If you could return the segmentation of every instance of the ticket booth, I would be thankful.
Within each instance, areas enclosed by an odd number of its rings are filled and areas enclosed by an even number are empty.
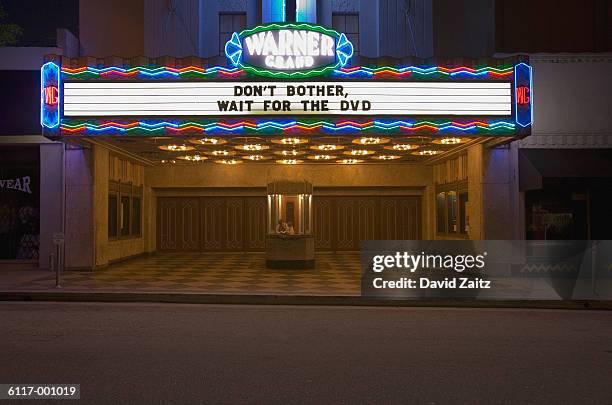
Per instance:
[[[314,268],[315,261],[314,254],[314,237],[312,233],[312,184],[308,182],[297,182],[279,181],[268,184],[267,189],[268,215],[268,231],[266,241],[266,264],[268,268],[294,268],[305,269]]]

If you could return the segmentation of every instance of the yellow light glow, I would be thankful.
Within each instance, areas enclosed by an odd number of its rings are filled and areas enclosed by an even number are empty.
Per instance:
[[[216,156],[232,156],[236,153],[235,152],[227,150],[216,150],[209,152],[211,155]]]
[[[178,157],[179,159],[196,162],[202,161],[208,159],[204,156],[198,155],[185,155],[187,156],[182,156]]]
[[[292,149],[293,150],[284,150],[275,152],[275,154],[285,156],[298,156],[304,154],[305,152]]]
[[[194,147],[183,144],[172,144],[170,145],[165,145],[159,146],[159,150],[160,149],[173,152],[179,152],[190,151],[195,149]]]
[[[276,163],[288,165],[292,165],[299,164],[303,162],[302,160],[292,159],[283,159],[281,160],[277,160]]]
[[[358,149],[352,149],[354,150],[350,150],[343,153],[345,154],[355,156],[365,156],[370,155],[375,153],[376,152],[372,150]]]
[[[401,158],[401,156],[397,155],[381,155],[374,157],[375,159],[382,160],[393,160]]]
[[[203,138],[191,139],[189,140],[191,143],[203,145],[216,146],[221,145],[227,143],[227,141],[223,140],[223,139],[210,137],[207,137]]]
[[[413,144],[403,143],[400,143],[389,146],[387,146],[384,148],[388,150],[401,151],[407,151],[416,149],[418,146]]]
[[[332,160],[336,158],[336,156],[324,154],[316,154],[318,155],[313,155],[308,157],[308,159],[315,160]]]
[[[348,164],[346,165],[362,163],[363,161],[364,160],[354,159],[341,159],[343,160],[338,160],[337,163],[342,164]]]
[[[432,156],[441,153],[441,151],[439,150],[435,150],[428,149],[424,150],[420,150],[412,153],[413,155],[426,156]]]
[[[268,159],[266,156],[262,155],[245,155],[247,156],[243,156],[243,159],[254,161],[259,161]]]
[[[352,143],[363,145],[374,145],[383,144],[389,142],[389,138],[373,137],[360,137],[362,138],[355,139]]]
[[[221,160],[215,160],[214,162],[219,164],[232,165],[236,165],[242,163],[242,161],[234,159],[223,159]]]
[[[332,144],[320,144],[322,145],[317,145],[310,148],[312,149],[322,151],[334,151],[343,149],[344,147],[340,145]]]
[[[246,144],[237,146],[236,148],[241,150],[248,151],[260,151],[264,150],[269,149],[269,146],[257,143],[255,144]]]
[[[308,142],[308,139],[304,138],[294,137],[286,137],[288,138],[274,139],[270,142],[277,144],[288,145],[296,145],[303,144]]]
[[[446,138],[436,139],[433,142],[433,143],[445,145],[455,145],[460,144],[465,141],[464,140],[464,139],[456,137],[444,137]]]

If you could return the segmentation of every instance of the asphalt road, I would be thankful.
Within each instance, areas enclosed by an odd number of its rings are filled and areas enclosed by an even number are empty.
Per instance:
[[[318,307],[224,306],[161,304],[0,303],[0,383],[80,383],[82,401],[60,401],[65,403],[116,404],[283,403],[403,403],[443,404],[447,403],[492,404],[612,404],[612,312],[548,310]]]

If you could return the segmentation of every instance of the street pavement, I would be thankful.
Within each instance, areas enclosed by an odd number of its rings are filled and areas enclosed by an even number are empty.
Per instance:
[[[168,304],[33,303],[0,302],[0,383],[75,383],[81,385],[81,400],[65,403],[102,404],[228,404],[357,403],[444,404],[448,403],[495,404],[612,404],[612,311],[501,309],[377,308],[361,307],[196,305]]]

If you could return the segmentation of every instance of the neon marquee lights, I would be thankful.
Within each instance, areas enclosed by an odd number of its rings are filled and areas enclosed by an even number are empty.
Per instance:
[[[225,46],[225,52],[228,59],[233,65],[256,75],[284,78],[301,77],[309,77],[317,75],[322,75],[330,71],[346,65],[353,54],[353,45],[343,33],[316,25],[307,23],[272,23],[245,30],[239,33],[234,33]]]
[[[466,133],[482,131],[487,132],[501,131],[503,133],[516,129],[514,123],[507,121],[486,122],[476,121],[464,123],[456,122],[438,122],[422,121],[418,122],[398,121],[353,121],[343,121],[335,122],[323,121],[311,122],[289,121],[263,121],[259,122],[251,121],[244,121],[232,123],[220,122],[201,123],[197,122],[176,123],[168,122],[151,122],[137,121],[128,123],[108,122],[100,124],[89,123],[67,124],[62,124],[61,129],[70,133],[76,134],[85,131],[102,134],[106,132],[121,132],[142,131],[146,133],[154,133],[158,131],[167,131],[171,133],[179,133],[187,131],[238,133],[249,131],[261,132],[270,131],[286,131],[299,130],[303,131],[360,132],[371,130],[382,131],[428,131],[441,132],[454,130]]]
[[[51,129],[58,127],[60,120],[60,111],[61,87],[60,82],[61,78],[60,69],[58,65],[52,62],[48,62],[43,65],[41,69],[41,126]]]
[[[515,76],[514,80],[515,92],[515,104],[514,106],[516,119],[516,123],[523,128],[532,125],[533,121],[533,86],[532,67],[524,63],[520,63],[515,66],[514,70]]]
[[[417,78],[425,78],[433,75],[446,76],[455,78],[466,77],[479,77],[506,78],[514,73],[514,67],[502,68],[484,67],[477,69],[466,67],[449,68],[440,66],[425,67],[410,66],[398,68],[387,66],[375,68],[357,66],[349,68],[338,68],[330,72],[331,76],[351,78],[356,77],[371,78],[381,78],[388,76],[400,78],[410,75]],[[179,78],[190,75],[233,78],[243,75],[248,72],[240,68],[213,67],[205,68],[194,66],[190,66],[178,69],[171,67],[159,67],[155,68],[139,67],[126,68],[116,67],[97,68],[93,67],[86,67],[72,68],[62,67],[62,73],[69,78],[112,77],[112,76],[131,77],[141,76],[149,79],[174,77]]]

